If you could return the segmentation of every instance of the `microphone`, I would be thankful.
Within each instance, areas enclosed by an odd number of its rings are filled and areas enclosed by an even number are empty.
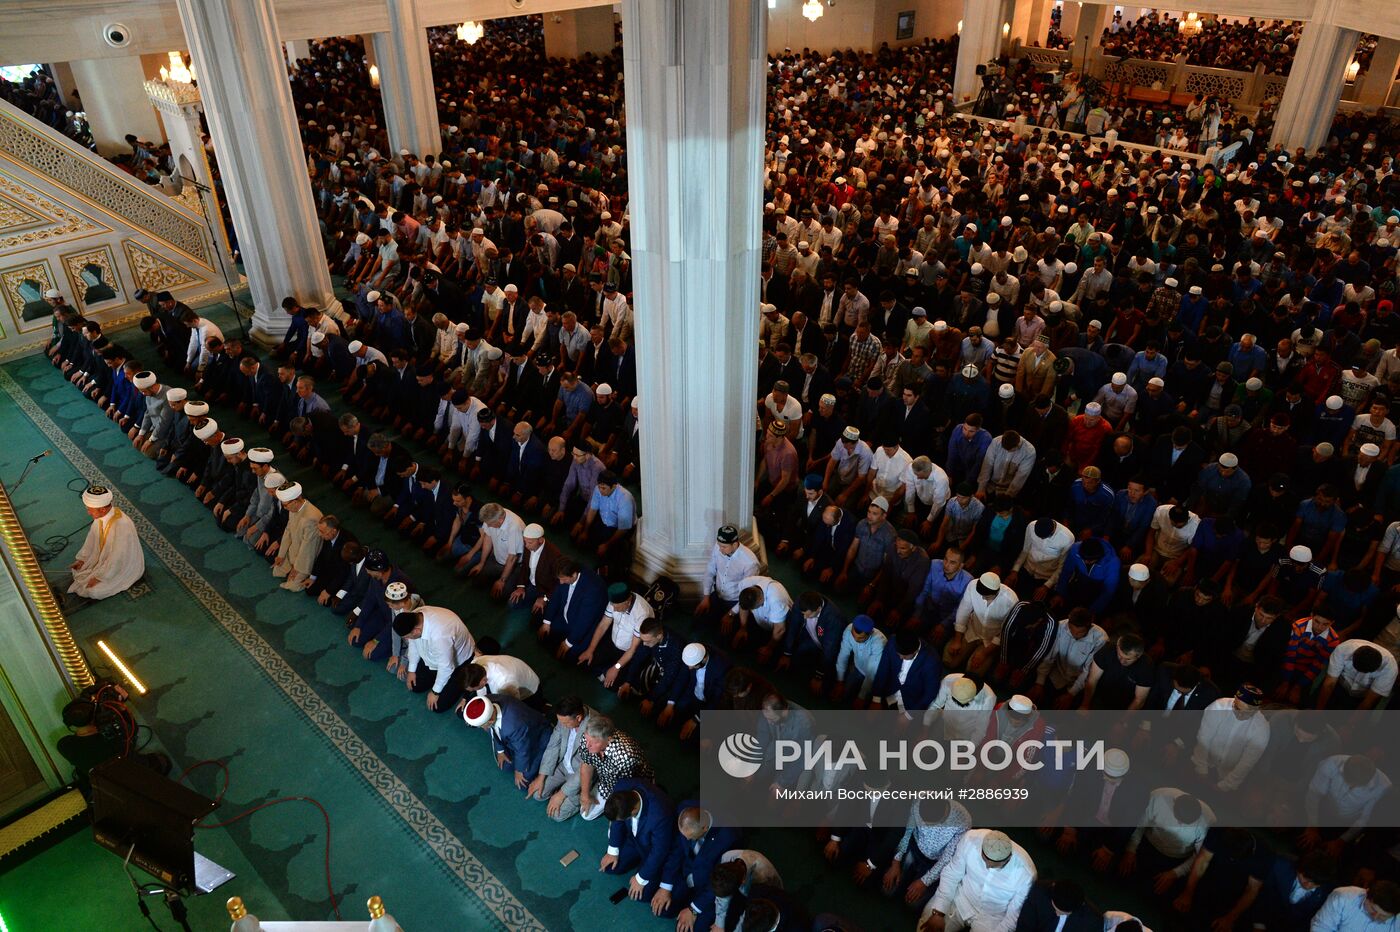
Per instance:
[[[32,464],[37,463],[41,459],[53,454],[53,450],[49,449],[33,457],[28,461]]]

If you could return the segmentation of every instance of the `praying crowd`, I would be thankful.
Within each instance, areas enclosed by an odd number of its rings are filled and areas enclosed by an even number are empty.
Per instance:
[[[1261,64],[1266,74],[1288,75],[1304,24],[1299,22],[1245,20],[1236,22],[1213,18],[1199,19],[1200,30],[1183,29],[1183,21],[1178,17],[1160,14],[1155,9],[1138,19],[1124,21],[1122,14],[1115,15],[1114,22],[1105,30],[1101,44],[1104,54],[1122,58],[1168,61],[1184,54],[1189,64],[1223,69],[1252,71]]]
[[[876,929],[859,915],[810,914],[771,860],[694,801],[672,801],[648,761],[695,740],[706,710],[760,711],[764,743],[814,733],[810,708],[885,709],[913,720],[956,710],[968,737],[1024,737],[1047,709],[1137,710],[1159,715],[1153,745],[1179,744],[1172,768],[1136,768],[1131,740],[1060,792],[1091,801],[1102,824],[1008,833],[974,824],[959,802],[908,803],[899,828],[878,828],[874,811],[837,808],[812,851],[857,884],[903,900],[921,930],[1148,930],[1117,898],[1152,903],[1156,928],[1356,931],[1400,928],[1396,833],[1370,823],[1391,788],[1393,741],[1344,755],[1341,736],[1290,709],[1383,709],[1394,690],[1400,646],[1400,464],[1392,402],[1400,391],[1400,316],[1395,309],[1400,219],[1392,156],[1364,124],[1318,153],[1279,151],[1256,139],[1220,169],[1165,148],[1146,153],[1066,137],[1023,117],[983,125],[951,114],[952,41],[873,53],[787,53],[772,61],[762,245],[754,516],[766,546],[757,553],[733,524],[718,528],[698,605],[628,581],[642,483],[676,481],[641,473],[642,426],[633,335],[655,311],[632,300],[620,59],[542,60],[534,24],[492,24],[476,47],[431,33],[444,143],[438,153],[390,151],[355,42],[318,42],[292,77],[328,258],[347,288],[340,311],[283,302],[293,325],[267,356],[163,291],[146,295],[144,362],[54,295],[53,362],[226,530],[269,560],[271,577],[343,619],[346,646],[490,739],[490,759],[546,819],[600,819],[596,863],[677,930]],[[439,560],[507,611],[527,613],[546,660],[596,676],[598,695],[551,695],[550,673],[460,619],[452,592],[422,592],[408,563]],[[1281,807],[1304,831],[1215,826],[1218,806]],[[630,734],[593,706],[605,690],[636,705],[647,731]],[[1104,878],[1099,892],[1035,864],[1036,849]],[[319,472],[344,520],[286,475],[295,468]],[[1203,709],[1232,715],[1183,731],[1170,716]],[[371,525],[408,543],[389,548],[360,542]],[[267,447],[242,440],[234,426],[268,433]]]

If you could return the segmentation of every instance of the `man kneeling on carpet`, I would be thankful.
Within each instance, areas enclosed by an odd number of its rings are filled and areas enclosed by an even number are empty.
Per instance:
[[[91,600],[100,600],[127,590],[144,575],[144,554],[133,522],[114,505],[113,493],[105,487],[94,485],[82,493],[82,501],[93,520],[84,543],[71,567],[73,578],[67,592]]]
[[[280,588],[298,591],[304,588],[305,581],[310,575],[324,540],[317,532],[317,526],[323,516],[321,511],[305,499],[301,483],[287,482],[275,491],[276,497],[289,516],[271,569],[274,577],[285,579]]]

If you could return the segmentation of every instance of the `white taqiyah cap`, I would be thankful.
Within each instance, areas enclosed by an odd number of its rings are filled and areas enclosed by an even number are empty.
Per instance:
[[[232,456],[244,451],[244,441],[238,437],[232,439],[223,441],[220,446],[221,452],[227,456]]]
[[[1165,278],[1164,285],[1167,287],[1174,288],[1178,287],[1179,282],[1176,278],[1172,277]]]
[[[689,667],[693,667],[697,666],[705,660],[707,656],[707,651],[703,644],[696,642],[692,642],[683,649],[682,656],[683,662]]]
[[[986,303],[990,305],[995,305],[1001,303],[1001,295],[996,292],[992,292],[987,295]]]
[[[114,499],[113,493],[106,487],[98,485],[94,485],[85,490],[82,494],[82,499],[85,506],[93,508],[99,508],[111,505]]]
[[[52,299],[61,297],[61,293],[56,289],[50,288],[45,291],[43,295],[44,299]]]
[[[1234,453],[1226,452],[1220,455],[1218,462],[1221,467],[1228,468],[1234,468],[1238,466],[1238,458]]]
[[[279,501],[286,503],[293,501],[302,496],[302,486],[296,482],[292,482],[280,488],[276,491],[276,495]]]
[[[1251,377],[1245,381],[1245,388],[1250,391],[1259,391],[1263,386],[1263,381],[1257,377]]]
[[[1312,559],[1312,552],[1309,547],[1302,545],[1296,545],[1289,550],[1289,558],[1296,563],[1310,563]]]
[[[1035,706],[1031,699],[1024,695],[1016,694],[1011,697],[1007,703],[1008,707],[1013,711],[1018,713],[1025,714],[1034,711]]]
[[[988,571],[980,575],[978,579],[978,584],[985,589],[993,591],[999,591],[1002,584],[999,575],[993,572]]]
[[[323,331],[315,330],[310,333],[309,340],[313,345],[320,345],[325,341],[326,335]]]
[[[523,534],[523,539],[540,539],[544,537],[544,529],[539,523],[532,523],[524,527]]]
[[[1130,566],[1128,573],[1129,580],[1142,582],[1147,581],[1150,577],[1150,569],[1146,564],[1140,563],[1135,563]]]
[[[262,447],[253,448],[248,451],[248,457],[251,462],[261,464],[267,464],[273,462],[274,454],[270,448]]]
[[[1096,402],[1091,402],[1085,406],[1083,413],[1089,416],[1100,416],[1102,411],[1101,405]]]
[[[595,390],[595,395],[602,396],[613,395],[613,388],[607,383],[600,383]]]
[[[368,234],[361,232],[357,234],[355,239],[356,243],[362,246],[369,244],[371,240]]]
[[[186,401],[188,394],[186,389],[178,387],[170,389],[167,393],[166,398],[167,402],[176,403]]]
[[[186,403],[184,413],[191,418],[208,416],[210,409],[208,403],[203,401],[191,401]]]
[[[286,482],[285,476],[275,470],[271,470],[263,477],[263,484],[265,489],[276,489]]]
[[[1203,290],[1201,286],[1197,285],[1192,285],[1188,290],[1191,295],[1195,296],[1199,296],[1203,294]]]
[[[1328,409],[1333,411],[1340,410],[1343,406],[1344,403],[1342,398],[1337,395],[1332,395],[1326,399],[1325,404]]]
[[[1377,457],[1380,455],[1381,451],[1379,446],[1373,443],[1365,443],[1359,448],[1359,452],[1363,455],[1373,457]]]
[[[353,354],[358,353],[364,346],[363,341],[355,340],[348,345],[348,351]]]
[[[1127,381],[1127,377],[1125,373],[1121,372],[1115,372],[1111,377],[1112,384],[1119,387],[1126,385]]]
[[[385,599],[391,601],[402,601],[408,598],[409,594],[409,587],[404,581],[395,581],[389,583],[385,589]]]
[[[219,429],[219,425],[215,419],[209,417],[205,423],[193,431],[195,437],[201,440],[206,440],[213,436]]]
[[[1002,399],[1009,399],[1015,397],[1015,387],[1010,383],[1003,383],[998,389],[998,396]]]
[[[883,496],[876,496],[871,503],[872,506],[878,508],[887,513],[888,513],[890,507],[887,499]]]
[[[371,290],[366,294],[366,298],[369,303],[374,303],[378,301],[381,296],[380,292],[376,290]]]
[[[1154,376],[1148,380],[1147,385],[1157,387],[1164,387],[1164,382],[1162,378]]]
[[[1130,757],[1123,749],[1113,748],[1107,751],[1104,757],[1104,774],[1111,778],[1121,778],[1129,772],[1130,766]]]

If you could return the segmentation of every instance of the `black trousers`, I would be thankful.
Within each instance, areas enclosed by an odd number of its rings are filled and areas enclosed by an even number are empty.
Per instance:
[[[448,679],[439,697],[435,711],[439,713],[454,710],[458,700],[463,696],[465,678],[465,674],[461,667],[455,667]],[[420,694],[430,692],[437,679],[437,672],[420,661],[416,674],[413,692]]]

